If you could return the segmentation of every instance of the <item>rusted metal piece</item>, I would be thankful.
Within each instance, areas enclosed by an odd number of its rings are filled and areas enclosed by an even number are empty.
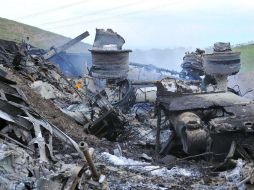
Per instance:
[[[71,185],[70,190],[75,190],[83,174],[88,168],[85,164],[79,171],[77,175],[76,175],[74,180],[73,181]]]
[[[92,173],[92,175],[95,181],[98,181],[100,176],[96,169],[93,161],[91,156],[89,152],[89,148],[87,144],[85,142],[81,141],[79,144],[79,147],[83,152],[86,160]]]

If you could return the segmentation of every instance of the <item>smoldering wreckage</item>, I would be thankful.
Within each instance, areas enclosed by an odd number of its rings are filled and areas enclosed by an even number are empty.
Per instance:
[[[232,51],[229,43],[216,42],[210,55],[199,49],[195,52],[188,53],[183,57],[182,69],[180,73],[152,66],[129,62],[130,51],[122,48],[125,42],[123,38],[112,30],[97,29],[94,43],[91,49],[92,64],[81,78],[65,76],[65,70],[58,68],[62,60],[68,70],[74,67],[71,62],[63,59],[59,62],[50,60],[89,35],[88,31],[84,33],[62,46],[48,50],[38,49],[25,42],[17,43],[10,41],[0,40],[0,95],[0,120],[1,124],[0,139],[0,189],[191,189],[250,189],[254,181],[253,175],[254,137],[254,102],[244,97],[237,91],[228,87],[227,77],[238,73],[240,69],[240,53]],[[151,75],[156,76],[155,80],[142,80],[142,75],[138,77],[133,74],[136,69],[139,73],[145,70]]]

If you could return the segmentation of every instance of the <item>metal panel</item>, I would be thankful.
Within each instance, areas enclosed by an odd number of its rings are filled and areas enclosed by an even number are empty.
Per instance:
[[[169,111],[178,111],[196,109],[205,109],[211,107],[219,106],[224,107],[235,105],[244,105],[252,103],[252,101],[248,99],[238,96],[230,92],[225,92],[227,93],[220,93],[200,94],[196,94],[184,95],[176,97],[158,97],[158,100],[163,104],[164,104]]]

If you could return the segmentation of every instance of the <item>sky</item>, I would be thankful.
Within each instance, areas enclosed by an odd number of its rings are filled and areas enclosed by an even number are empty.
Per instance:
[[[90,37],[86,38],[83,42],[93,43],[96,28],[111,28],[119,34],[124,37],[126,42],[125,47],[135,49],[168,48],[184,47],[191,48],[198,47],[203,48],[212,46],[214,42],[219,41],[231,42],[233,44],[245,43],[254,40],[254,0],[130,0],[126,1],[122,0],[47,0],[40,1],[36,0],[0,0],[0,17],[9,19],[31,25],[69,37],[74,37],[87,30],[89,31]]]

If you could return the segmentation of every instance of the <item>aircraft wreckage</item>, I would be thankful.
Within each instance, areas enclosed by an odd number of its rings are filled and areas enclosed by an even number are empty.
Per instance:
[[[49,50],[44,50],[33,47],[24,42],[17,43],[0,39],[0,93],[0,119],[1,123],[0,138],[0,189],[129,189],[133,188],[144,189],[156,189],[179,188],[183,187],[182,182],[176,180],[185,176],[192,176],[192,172],[188,173],[184,168],[171,167],[179,161],[200,157],[207,161],[213,169],[228,165],[233,159],[240,158],[245,160],[246,164],[239,160],[237,166],[241,168],[241,176],[232,181],[227,178],[221,183],[225,188],[234,187],[242,187],[247,182],[252,184],[253,178],[252,162],[254,154],[254,102],[242,96],[236,91],[228,86],[227,77],[238,73],[240,69],[240,52],[233,52],[229,43],[215,43],[212,54],[207,54],[202,50],[198,49],[194,52],[185,54],[182,65],[183,69],[180,73],[148,65],[136,63],[129,63],[129,54],[131,50],[122,49],[125,41],[121,36],[112,30],[96,29],[96,34],[93,46],[89,50],[91,54],[91,63],[86,74],[82,78],[69,77],[62,73],[70,73],[75,66],[59,54],[88,36],[88,31],[59,47],[54,47]],[[26,91],[35,91],[45,103],[48,101],[64,115],[65,119],[61,124],[67,125],[68,120],[75,121],[77,128],[71,128],[67,126],[57,126],[40,114],[52,110],[43,110],[39,113],[35,108],[37,103],[32,105],[23,91],[18,88],[20,82],[16,82],[10,79],[10,71],[14,79],[18,76],[26,87]],[[137,69],[145,69],[159,72],[160,79],[152,81],[144,81],[133,79],[129,74],[130,67]],[[108,167],[104,164],[108,165],[117,163],[132,173],[122,177],[123,181],[140,172],[139,177],[130,180],[128,185],[118,180],[121,176],[116,168]],[[204,177],[200,174],[195,174],[193,188],[204,189],[215,188],[210,184],[200,184]],[[94,135],[103,140],[101,144],[94,139],[88,142],[99,147],[95,155],[85,141]],[[113,143],[106,147],[108,151],[102,153],[98,150],[108,143]],[[158,176],[162,177],[162,181],[157,183],[164,183],[164,187],[160,187],[154,181],[158,180]],[[137,161],[123,157],[129,155],[135,159],[140,159],[144,161]],[[78,130],[75,140],[69,137]],[[99,166],[94,160],[105,163]],[[101,168],[108,174],[102,175]],[[67,129],[65,134],[62,129]],[[79,143],[74,142],[79,138]],[[131,152],[136,148],[136,153]],[[144,175],[150,172],[150,176]],[[150,163],[161,165],[155,166]],[[38,106],[38,110],[43,109]]]
[[[235,92],[229,91],[227,87],[227,76],[238,73],[240,69],[240,53],[228,50],[218,51],[214,48],[213,54],[203,54],[204,65],[203,65],[205,74],[213,78],[216,84],[212,87],[209,83],[204,85],[206,90],[202,91],[201,86],[196,83],[187,82],[170,78],[161,81],[157,83],[157,104],[159,112],[158,125],[158,132],[160,129],[161,118],[162,112],[172,129],[172,133],[167,143],[160,152],[170,152],[174,145],[178,138],[185,153],[192,154],[196,154],[206,152],[212,152],[216,155],[220,155],[224,159],[231,148],[234,153],[236,151],[243,156],[250,158],[253,156],[253,147],[251,146],[253,139],[253,112],[254,106],[253,101],[240,96]],[[159,143],[159,135],[157,141]]]

